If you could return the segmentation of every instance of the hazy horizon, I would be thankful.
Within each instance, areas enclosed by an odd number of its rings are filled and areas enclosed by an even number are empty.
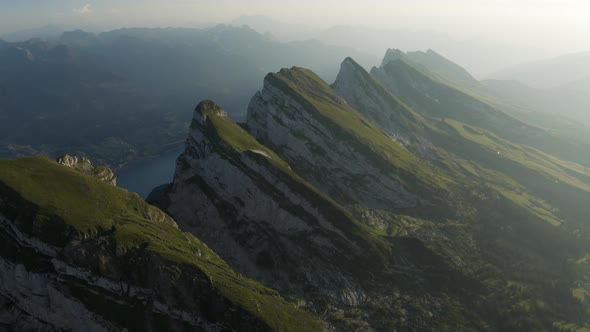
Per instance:
[[[265,27],[280,40],[319,39],[326,43],[353,47],[372,54],[394,47],[408,51],[432,48],[465,66],[476,75],[482,76],[510,65],[549,58],[565,54],[590,51],[590,40],[584,37],[590,33],[590,23],[584,15],[590,11],[590,4],[577,0],[507,1],[455,0],[442,2],[431,0],[421,0],[413,2],[368,0],[362,3],[355,1],[320,1],[300,0],[297,4],[264,0],[247,1],[217,0],[126,1],[87,1],[59,0],[42,2],[27,0],[17,2],[2,0],[0,4],[0,36],[23,30],[52,25],[98,31],[129,27],[199,27],[247,21],[257,31],[264,33]],[[340,36],[334,27],[349,26],[358,33],[370,34],[362,44],[350,36]],[[486,63],[470,62],[470,52],[495,55]],[[389,33],[391,41],[386,40]]]

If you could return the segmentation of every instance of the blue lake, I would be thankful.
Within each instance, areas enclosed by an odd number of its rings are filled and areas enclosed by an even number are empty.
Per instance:
[[[179,148],[165,153],[155,158],[137,161],[129,164],[116,172],[117,176],[117,186],[124,188],[132,192],[136,192],[145,199],[152,189],[162,184],[170,183],[173,177],[177,158],[183,151],[184,147]]]

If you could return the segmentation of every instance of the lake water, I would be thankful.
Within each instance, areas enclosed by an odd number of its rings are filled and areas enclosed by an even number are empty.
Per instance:
[[[177,157],[184,151],[184,146],[163,154],[155,158],[143,160],[131,163],[116,172],[117,178],[117,186],[124,188],[132,192],[137,192],[141,197],[146,198],[149,193],[157,186],[171,182],[174,174]]]

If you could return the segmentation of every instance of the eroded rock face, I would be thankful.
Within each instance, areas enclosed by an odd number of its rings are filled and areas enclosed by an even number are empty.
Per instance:
[[[359,203],[365,206],[378,209],[404,208],[415,207],[418,199],[368,160],[365,155],[346,140],[339,137],[337,132],[328,124],[312,114],[306,105],[293,98],[291,93],[277,86],[267,77],[264,82],[264,88],[253,97],[248,108],[247,126],[250,133],[262,143],[270,147],[293,167],[295,171],[322,191],[346,206]]]
[[[211,117],[227,117],[221,109],[208,103],[201,103],[195,111],[185,152],[178,158],[174,181],[160,200],[167,202],[166,211],[172,215],[182,228],[196,234],[208,244],[237,271],[292,294],[315,292],[319,296],[328,296],[348,302],[358,302],[363,297],[362,292],[354,292],[355,284],[351,279],[351,271],[341,265],[342,260],[351,262],[363,256],[362,246],[337,226],[338,222],[347,222],[352,218],[319,193],[308,187],[286,167],[282,170],[272,163],[279,157],[262,147],[239,151],[218,137]],[[248,136],[240,127],[240,134]]]
[[[411,110],[390,93],[365,70],[351,58],[347,58],[342,62],[340,71],[335,82],[332,87],[337,94],[346,100],[348,104],[373,123],[379,126],[389,136],[422,158],[429,158],[431,154],[429,149],[432,145],[426,137],[425,130],[419,115]],[[389,49],[384,61],[391,61],[397,56],[403,56],[402,52]]]
[[[97,167],[92,164],[90,160],[86,157],[82,157],[72,156],[66,154],[58,158],[57,161],[60,164],[77,170],[83,173],[87,174],[96,178],[102,181],[116,186],[116,182],[117,178],[113,171],[110,168],[102,166]]]
[[[81,303],[67,294],[50,275],[30,272],[23,264],[14,264],[0,257],[0,301],[2,305],[0,311],[0,322],[5,326],[9,326],[18,331],[57,331],[64,330],[105,331],[118,330],[114,326],[90,311]]]

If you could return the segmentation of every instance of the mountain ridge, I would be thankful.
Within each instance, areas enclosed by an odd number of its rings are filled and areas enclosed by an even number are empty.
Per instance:
[[[469,89],[469,75],[434,51],[410,53],[388,49],[382,66],[368,72],[350,57],[345,58],[334,83],[330,85],[311,70],[297,66],[266,74],[261,89],[250,100],[245,123],[236,123],[221,106],[206,98],[194,108],[183,153],[177,159],[173,181],[154,190],[148,200],[162,210],[147,205],[137,196],[98,180],[112,178],[104,168],[97,172],[89,161],[66,156],[60,161],[71,168],[40,158],[0,162],[0,180],[10,187],[0,187],[0,213],[8,215],[7,224],[25,221],[22,229],[42,239],[74,266],[86,267],[104,277],[140,285],[142,295],[157,283],[165,287],[153,294],[170,308],[183,305],[180,316],[162,310],[167,326],[176,326],[178,317],[185,317],[184,324],[223,328],[239,327],[255,330],[295,330],[306,324],[305,330],[514,331],[580,329],[589,326],[590,303],[585,296],[588,290],[590,224],[586,221],[590,211],[590,171],[564,151],[583,151],[581,147],[517,118],[476,88]],[[108,307],[89,319],[89,323],[126,326]],[[79,290],[86,297],[88,274],[77,268],[69,276],[82,279]],[[26,247],[8,232],[0,233],[19,254]],[[63,265],[49,266],[46,277],[63,274]],[[10,263],[0,266],[7,276],[21,271]],[[26,261],[30,255],[8,255],[5,249],[1,258]],[[196,275],[196,286],[185,280],[186,275]],[[98,293],[101,301],[114,287]],[[38,251],[48,253],[46,245],[38,245]],[[24,203],[12,190],[23,193]],[[138,320],[150,326],[154,320]],[[40,208],[27,208],[32,201]],[[169,269],[154,270],[163,264]],[[93,310],[77,309],[84,314]]]

